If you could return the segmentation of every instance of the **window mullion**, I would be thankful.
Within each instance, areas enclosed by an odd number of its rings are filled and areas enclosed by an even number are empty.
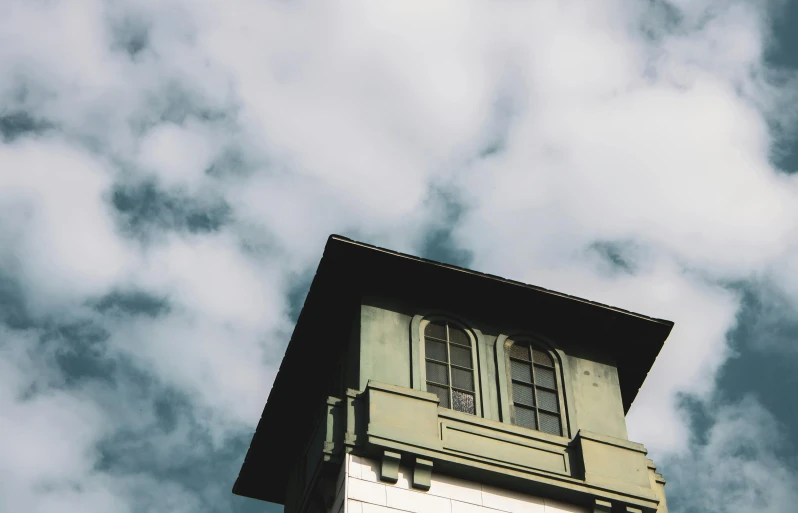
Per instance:
[[[447,370],[449,378],[449,387],[448,391],[450,400],[450,408],[454,409],[452,372],[450,343],[449,325],[447,321],[446,326],[446,335],[447,339],[446,343],[447,357]]]
[[[534,411],[535,413],[536,427],[539,432],[541,428],[539,410],[539,403],[537,393],[536,379],[535,370],[535,366],[533,362],[534,356],[533,349],[530,343],[530,360],[529,364],[531,368],[532,384],[532,390],[534,398]]]
[[[542,432],[542,430],[540,422],[540,411],[539,407],[536,406],[535,410],[537,425],[537,430]]]

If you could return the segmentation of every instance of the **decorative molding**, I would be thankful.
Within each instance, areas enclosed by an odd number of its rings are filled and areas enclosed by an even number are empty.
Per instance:
[[[498,379],[499,390],[498,399],[500,408],[501,422],[512,425],[510,404],[511,402],[509,388],[507,381],[507,373],[505,369],[507,359],[505,349],[505,343],[508,339],[508,335],[499,335],[494,343],[494,347],[496,371]]]
[[[431,484],[433,461],[416,457],[413,472],[413,478],[412,487],[425,490],[430,490]]]
[[[380,480],[395,483],[398,481],[399,470],[399,466],[401,458],[401,454],[385,450],[382,457]]]
[[[570,475],[568,457],[563,449],[547,447],[537,444],[531,444],[522,439],[511,440],[496,434],[469,429],[465,426],[455,426],[443,424],[443,445],[444,449],[472,455],[485,461],[501,464],[510,464],[524,469],[535,470],[541,470],[566,476]]]
[[[596,499],[594,505],[592,513],[611,513],[612,509],[612,505],[611,502],[599,499]]]
[[[412,388],[419,391],[425,391],[425,386],[424,382],[425,375],[423,362],[425,354],[421,343],[420,324],[425,315],[415,315],[412,319],[410,327],[411,347],[411,380]]]
[[[362,405],[362,401],[359,397],[360,391],[352,389],[346,389],[346,428],[344,438],[344,446],[347,453],[351,452],[355,446],[359,443],[359,437],[357,427],[358,416],[356,410],[358,405]]]
[[[343,411],[344,400],[331,396],[326,399],[326,406],[324,427],[323,455],[325,461],[329,461],[340,452],[340,445],[341,433],[343,433],[345,424],[345,411]]]
[[[475,384],[480,390],[481,406],[481,416],[485,418],[493,418],[493,405],[490,391],[492,387],[490,382],[488,369],[489,361],[487,353],[487,345],[480,330],[473,328],[476,339],[477,361],[478,365],[474,366],[479,378]]]
[[[441,425],[448,424],[444,419],[449,419],[478,428],[489,429],[493,432],[506,434],[531,440],[548,445],[554,445],[562,447],[563,449],[571,444],[571,440],[567,438],[550,434],[544,432],[504,423],[488,419],[477,418],[472,415],[462,413],[451,410],[438,410],[438,416],[441,420]]]

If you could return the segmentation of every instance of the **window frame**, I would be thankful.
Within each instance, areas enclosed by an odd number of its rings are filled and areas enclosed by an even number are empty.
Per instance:
[[[447,315],[427,315],[423,316],[416,316],[413,323],[413,360],[412,364],[413,372],[413,388],[430,393],[427,389],[426,366],[427,359],[426,354],[426,343],[425,330],[428,324],[435,321],[444,322],[460,329],[469,337],[471,344],[471,352],[472,368],[474,384],[475,416],[483,418],[484,414],[482,391],[483,383],[483,373],[479,371],[484,367],[484,354],[480,349],[481,335],[478,330],[469,327],[464,323]],[[451,377],[452,361],[451,363],[450,346],[451,342],[447,341],[447,356],[450,362],[446,362],[449,375],[449,385],[450,403],[449,407],[439,406],[449,411],[468,415],[472,414],[455,410],[452,406],[452,390],[458,390],[453,385]]]
[[[505,422],[517,427],[530,430],[544,435],[567,438],[570,436],[566,398],[566,393],[559,354],[537,337],[530,335],[516,335],[497,339],[497,346],[502,348],[504,364],[499,381],[502,403],[502,418]],[[540,430],[539,413],[539,403],[536,396],[534,407],[537,429],[533,429],[516,423],[515,402],[513,396],[513,383],[510,347],[516,343],[528,343],[531,347],[547,354],[552,361],[553,367],[543,366],[553,369],[555,380],[561,430],[560,436]],[[539,387],[547,391],[553,391],[548,387],[536,384],[533,377],[533,383],[529,384],[535,392]],[[528,363],[533,374],[536,363],[531,358]],[[553,413],[543,408],[544,412]]]

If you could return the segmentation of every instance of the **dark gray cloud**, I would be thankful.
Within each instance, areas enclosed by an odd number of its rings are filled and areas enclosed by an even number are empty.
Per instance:
[[[23,288],[18,281],[5,274],[0,271],[0,320],[3,324],[8,326],[13,329],[23,329],[35,326],[35,321],[31,316],[26,305]]]
[[[150,181],[127,186],[118,186],[114,191],[112,197],[113,205],[120,215],[123,229],[132,235],[145,238],[153,231],[184,230],[192,233],[215,232],[231,220],[232,210],[223,199],[200,200],[178,193],[171,193],[163,190]]]
[[[113,38],[112,48],[118,49],[124,52],[134,61],[138,57],[150,47],[150,26],[144,19],[137,19],[132,16],[127,16],[112,24],[110,31]]]
[[[105,328],[87,320],[88,321],[77,321],[66,324],[53,326],[45,331],[41,338],[42,349],[52,351],[57,366],[60,370],[67,386],[80,386],[87,380],[98,380],[109,386],[113,386],[118,374],[117,359],[109,353],[107,343],[111,335]]]
[[[798,434],[798,410],[785,406],[793,402],[798,385],[798,374],[794,373],[798,365],[798,318],[794,313],[794,307],[784,295],[771,284],[747,284],[740,287],[743,297],[736,328],[729,334],[730,344],[735,353],[720,370],[718,377],[718,392],[726,402],[739,401],[748,396],[754,396],[790,434]],[[794,447],[784,454],[796,454]]]
[[[26,111],[10,111],[12,112],[0,113],[0,138],[5,142],[10,143],[21,137],[42,134],[53,127],[47,122],[36,118]]]
[[[772,36],[765,56],[768,61],[782,70],[775,79],[789,82],[795,82],[795,74],[798,70],[798,37],[794,29],[798,19],[798,3],[791,1],[785,1],[778,12],[772,17]],[[798,173],[798,145],[796,141],[798,134],[795,127],[795,118],[793,114],[789,127],[774,125],[773,130],[780,134],[780,141],[776,144],[772,155],[772,159],[775,167],[787,173]],[[795,110],[794,100],[790,109]],[[786,84],[792,89],[792,85]]]
[[[459,246],[453,235],[458,223],[466,207],[457,197],[456,189],[452,188],[436,187],[430,191],[429,201],[438,215],[434,222],[433,226],[426,231],[423,244],[420,251],[422,257],[463,267],[467,267],[471,264],[473,257],[467,249]]]
[[[594,252],[602,259],[604,263],[608,264],[613,271],[633,274],[638,267],[639,249],[634,242],[626,241],[597,241],[589,246],[588,251]]]
[[[789,511],[798,498],[794,485],[798,476],[794,452],[789,435],[775,419],[755,400],[748,397],[733,404],[718,402],[708,408],[706,423],[685,454],[666,459],[665,466],[670,477],[667,489],[672,492],[669,497],[669,510],[691,513],[756,511],[765,513]]]
[[[156,317],[160,315],[166,315],[169,311],[169,303],[167,299],[155,296],[142,291],[130,290],[132,291],[114,291],[90,303],[98,312],[107,315],[146,315],[152,317]]]

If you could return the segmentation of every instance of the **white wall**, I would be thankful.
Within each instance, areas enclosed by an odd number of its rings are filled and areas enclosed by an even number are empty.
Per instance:
[[[401,468],[397,484],[390,484],[379,481],[379,462],[347,455],[338,484],[338,495],[332,509],[332,513],[389,513],[399,511],[417,513],[589,513],[587,508],[483,485],[479,483],[456,479],[433,473],[430,491],[425,492],[411,488],[409,480],[411,470]]]

